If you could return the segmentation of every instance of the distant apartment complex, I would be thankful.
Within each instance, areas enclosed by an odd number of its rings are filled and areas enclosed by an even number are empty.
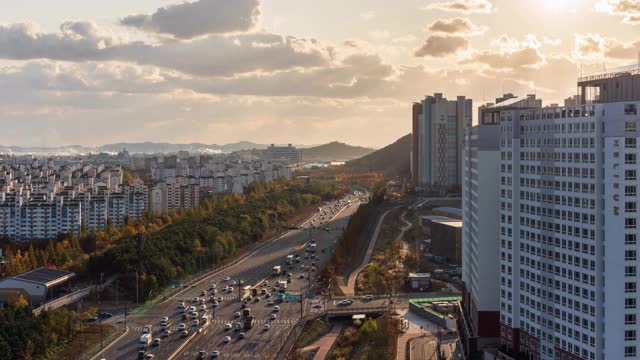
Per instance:
[[[412,108],[413,146],[411,157],[413,181],[416,186],[430,192],[444,193],[450,190],[459,189],[461,182],[462,142],[463,129],[471,124],[472,114],[472,100],[461,96],[451,101],[444,98],[441,94],[437,93],[432,96],[428,96],[420,103],[415,103]]]
[[[175,155],[148,157],[144,159],[143,165],[151,176],[153,182],[145,183],[137,180],[130,184],[123,184],[124,171],[120,164],[134,160],[124,151],[116,157],[99,156],[98,160],[92,157],[55,158],[44,160],[28,157],[0,156],[0,237],[15,240],[48,239],[71,232],[79,235],[83,226],[90,231],[106,228],[109,223],[120,225],[127,218],[135,220],[141,218],[145,212],[152,211],[156,213],[171,212],[198,206],[202,198],[212,193],[243,193],[245,187],[254,182],[271,182],[279,178],[291,179],[290,161],[262,159],[243,161],[232,155],[200,156],[190,156],[186,151]],[[93,159],[90,164],[86,159]]]
[[[290,144],[285,147],[279,147],[272,144],[271,146],[267,148],[264,159],[274,161],[285,161],[292,165],[298,164],[302,164],[302,155],[301,151],[297,149]]]

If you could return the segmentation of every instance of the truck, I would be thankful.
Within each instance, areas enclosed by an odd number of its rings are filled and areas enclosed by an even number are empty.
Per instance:
[[[248,315],[250,316],[246,316],[244,320],[244,327],[243,325],[244,330],[249,330],[253,327],[254,323],[254,316]]]
[[[272,271],[272,275],[274,276],[278,276],[281,275],[282,271],[282,267],[280,266],[274,266]]]
[[[294,255],[288,255],[286,259],[287,260],[287,264],[291,265],[293,263],[294,259]]]
[[[286,289],[287,285],[287,281],[278,281],[277,286],[280,290]]]
[[[242,294],[241,299],[245,300],[244,299],[251,295],[251,291],[252,287],[250,286],[244,286]]]
[[[139,340],[139,348],[144,350],[148,348],[152,341],[152,335],[149,333],[145,333],[147,334],[142,335]]]
[[[251,309],[247,307],[248,308],[243,309],[242,316],[245,317],[251,316]]]

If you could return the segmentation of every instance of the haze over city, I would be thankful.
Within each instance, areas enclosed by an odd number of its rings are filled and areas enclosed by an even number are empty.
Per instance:
[[[337,140],[356,145],[382,147],[411,131],[404,119],[411,101],[436,90],[450,97],[465,95],[478,105],[505,92],[535,93],[547,103],[558,103],[575,92],[575,79],[582,71],[586,74],[637,61],[637,26],[640,7],[636,1],[599,0],[595,1],[559,0],[530,1],[446,0],[367,0],[303,2],[291,0],[267,1],[256,0],[175,2],[170,0],[88,2],[79,0],[42,1],[24,0],[5,7],[0,15],[0,117],[4,123],[0,144],[36,146],[93,145],[129,141],[228,143],[238,141],[315,144]]]

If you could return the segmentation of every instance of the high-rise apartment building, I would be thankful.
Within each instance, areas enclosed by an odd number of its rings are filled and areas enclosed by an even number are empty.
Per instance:
[[[421,103],[421,112],[417,112],[418,107],[414,105],[414,114],[418,114],[417,120],[417,136],[413,135],[418,144],[413,146],[417,154],[417,165],[413,170],[417,177],[417,185],[427,191],[434,191],[440,193],[458,189],[461,184],[462,141],[464,128],[470,126],[472,117],[472,100],[459,95],[456,100],[447,100],[439,92],[431,96],[426,97]]]
[[[467,333],[463,334],[466,353],[478,351],[487,345],[497,343],[500,334],[499,319],[499,237],[500,221],[498,216],[500,205],[500,128],[496,125],[478,125],[465,130],[462,173],[462,205],[463,219],[462,242],[462,279],[464,284],[463,305],[468,325]]]
[[[529,359],[637,359],[640,327],[638,301],[638,211],[638,143],[640,120],[640,70],[626,70],[579,79],[581,105],[500,111],[500,332],[502,344],[511,352],[527,353]]]
[[[412,182],[414,186],[418,186],[419,184],[418,168],[419,160],[419,120],[422,113],[422,103],[414,103],[412,107],[412,150],[410,155],[411,157],[411,164]]]
[[[291,164],[298,164],[302,163],[302,155],[301,151],[296,149],[297,148],[289,144],[286,147],[282,146],[276,146],[273,144],[269,147],[268,147],[265,153],[265,159],[273,161],[285,161]]]

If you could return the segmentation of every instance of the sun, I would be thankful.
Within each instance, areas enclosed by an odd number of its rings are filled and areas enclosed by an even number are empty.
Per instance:
[[[543,0],[543,5],[545,12],[554,14],[558,14],[572,12],[576,11],[578,0]]]

